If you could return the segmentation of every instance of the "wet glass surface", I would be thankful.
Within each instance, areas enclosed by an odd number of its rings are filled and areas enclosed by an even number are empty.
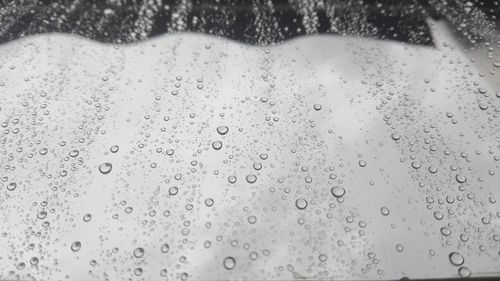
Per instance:
[[[382,280],[408,278],[498,277],[500,273],[500,168],[500,97],[499,88],[500,42],[496,17],[500,10],[497,1],[413,1],[247,1],[40,1],[36,2],[6,1],[0,8],[0,276],[0,280]]]

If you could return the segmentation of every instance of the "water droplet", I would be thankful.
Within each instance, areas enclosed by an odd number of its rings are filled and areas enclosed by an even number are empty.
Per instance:
[[[464,261],[465,261],[463,257],[460,253],[456,252],[451,252],[449,255],[449,260],[451,264],[455,266],[459,266],[463,265]]]
[[[103,163],[99,165],[99,171],[103,174],[107,174],[111,172],[112,168],[112,164],[107,162],[105,163]]]
[[[246,178],[247,182],[251,184],[255,183],[257,179],[256,175],[252,174],[250,174],[246,176]]]
[[[467,278],[471,276],[471,271],[466,267],[460,267],[458,271],[458,274],[463,278]]]
[[[212,141],[212,146],[214,150],[219,150],[221,149],[223,145],[221,141],[214,141],[213,143]]]
[[[79,151],[77,150],[72,150],[69,152],[69,156],[73,157],[77,157],[79,155]]]
[[[237,177],[233,175],[232,175],[228,177],[228,182],[232,184],[233,184],[237,181]]]
[[[162,253],[166,253],[168,252],[170,248],[168,244],[166,243],[165,243],[161,245],[160,249]]]
[[[420,162],[416,161],[413,161],[411,164],[411,166],[415,169],[419,169],[421,166]]]
[[[318,258],[319,260],[319,261],[323,262],[327,261],[328,257],[326,254],[320,254]]]
[[[205,198],[205,204],[208,208],[209,207],[213,206],[214,202],[215,201],[211,198],[207,198],[206,200]]]
[[[175,195],[178,193],[178,188],[177,186],[173,186],[171,187],[170,187],[168,191],[170,195],[174,196]]]
[[[110,151],[113,153],[115,153],[119,151],[119,147],[118,145],[114,145],[110,147]]]
[[[248,222],[251,224],[255,224],[257,220],[257,217],[253,216],[249,216],[248,218]]]
[[[85,222],[89,222],[92,218],[92,215],[90,214],[85,214],[83,217],[83,221]]]
[[[308,205],[308,202],[303,198],[298,198],[295,203],[296,207],[300,210],[301,210],[305,209]]]
[[[230,270],[234,269],[236,265],[236,260],[232,257],[226,257],[223,262],[223,265],[225,269]]]
[[[337,186],[335,186],[331,188],[331,192],[334,197],[339,198],[343,196],[344,196],[345,192],[345,189],[343,187]]]
[[[12,191],[16,189],[17,185],[15,182],[12,182],[7,185],[7,190]]]
[[[141,268],[136,268],[135,270],[134,268],[134,273],[137,277],[138,276],[142,275],[143,271],[143,269]]]
[[[226,126],[221,126],[217,127],[216,131],[217,129],[217,131],[220,135],[224,135],[228,133],[229,128]]]
[[[439,211],[435,211],[434,214],[435,219],[440,220],[444,219],[443,218],[443,214]]]
[[[45,211],[41,211],[37,214],[37,218],[40,219],[45,219],[47,216],[47,212]]]
[[[457,174],[455,178],[458,183],[462,183],[466,182],[466,177],[460,174]]]
[[[396,246],[396,250],[399,252],[403,252],[404,248],[401,244],[397,244]]]
[[[143,248],[139,247],[135,249],[134,248],[133,254],[135,258],[139,258],[143,257],[144,253],[145,252]]]
[[[32,257],[30,260],[30,264],[34,266],[38,265],[39,261],[40,260],[36,257]]]
[[[451,229],[450,229],[447,227],[441,227],[440,231],[442,235],[447,236],[451,235],[452,233]]]
[[[253,164],[253,168],[256,170],[261,170],[262,166],[262,164],[258,162],[257,162]]]
[[[391,133],[391,138],[396,141],[400,139],[402,137],[397,133],[393,133],[392,135]]]
[[[79,251],[81,248],[81,242],[77,241],[76,241],[72,243],[71,248],[72,251],[75,252]]]

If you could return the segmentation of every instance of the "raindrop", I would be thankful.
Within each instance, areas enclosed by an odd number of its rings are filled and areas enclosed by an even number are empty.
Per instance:
[[[236,267],[236,262],[234,258],[232,257],[226,257],[223,262],[223,265],[225,269],[230,270],[234,269],[235,265]]]
[[[462,183],[466,182],[466,177],[460,174],[457,174],[455,178],[458,183]]]
[[[217,129],[217,131],[220,135],[224,135],[228,133],[229,128],[226,126],[221,126],[217,127],[216,131]]]
[[[249,216],[248,218],[248,222],[251,224],[255,224],[257,220],[258,219],[254,216]]]
[[[15,182],[12,182],[7,185],[7,190],[12,191],[16,189],[17,185]]]
[[[79,251],[81,248],[81,242],[77,241],[76,241],[72,243],[71,248],[72,251],[75,252]]]
[[[161,245],[160,249],[162,253],[167,253],[169,251],[170,247],[167,243],[165,243]]]
[[[331,188],[331,192],[334,197],[339,198],[343,196],[344,196],[345,192],[345,189],[343,187],[337,186],[335,186]]]
[[[397,133],[393,133],[392,135],[391,133],[391,138],[396,141],[400,139],[402,137]]]
[[[403,252],[404,248],[401,244],[397,244],[396,246],[396,250],[399,252]]]
[[[107,162],[105,163],[103,163],[99,165],[99,171],[103,174],[107,174],[111,172],[112,168],[112,164]]]
[[[237,177],[233,175],[232,175],[228,177],[228,182],[232,184],[233,184],[237,181]]]
[[[247,182],[251,184],[255,183],[257,179],[256,175],[252,174],[250,174],[246,176],[246,178]]]
[[[298,198],[295,203],[296,207],[300,210],[301,210],[305,209],[308,205],[308,202],[303,198]]]
[[[447,236],[451,235],[452,233],[451,229],[450,229],[447,227],[441,227],[440,231],[442,235]]]
[[[144,253],[144,249],[140,247],[139,247],[135,249],[134,248],[133,254],[135,258],[139,258],[143,257]]]
[[[205,204],[208,208],[209,207],[213,206],[214,202],[215,201],[211,198],[207,198],[206,200],[205,198]]]
[[[471,276],[471,271],[466,267],[460,267],[458,271],[458,274],[463,278],[467,278]]]
[[[318,258],[320,262],[324,262],[327,261],[328,257],[326,254],[320,254]]]
[[[219,150],[221,149],[223,145],[221,141],[214,141],[213,143],[212,141],[212,146],[214,150]]]
[[[456,252],[451,252],[449,255],[449,260],[451,264],[455,266],[459,266],[463,265],[464,261],[464,259],[462,255],[460,253]]]
[[[143,269],[141,268],[136,268],[135,270],[134,268],[134,273],[137,277],[138,276],[142,275],[143,271]]]
[[[89,222],[92,218],[92,215],[90,214],[85,214],[83,217],[83,221],[85,222]]]
[[[170,195],[174,196],[175,195],[178,193],[178,188],[177,186],[173,186],[171,187],[170,187],[168,191]]]

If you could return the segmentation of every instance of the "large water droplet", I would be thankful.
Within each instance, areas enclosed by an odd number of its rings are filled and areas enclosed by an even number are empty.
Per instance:
[[[307,203],[306,199],[302,198],[298,198],[295,203],[296,207],[300,210],[302,210],[306,208],[308,205],[308,201]]]
[[[16,189],[17,185],[15,182],[12,182],[7,185],[7,190],[12,191]]]
[[[223,265],[225,269],[230,270],[234,269],[236,265],[236,260],[232,257],[226,257],[223,262]]]
[[[167,243],[163,243],[165,244],[162,244],[160,249],[162,253],[166,253],[168,252],[170,248],[168,244]]]
[[[223,145],[221,141],[214,141],[213,143],[212,141],[212,146],[214,150],[219,150],[221,149]]]
[[[139,258],[143,257],[144,253],[145,252],[143,248],[139,247],[135,249],[134,248],[133,254],[135,258]]]
[[[113,145],[112,147],[111,145],[110,151],[113,153],[115,153],[119,151],[119,146],[117,145]]]
[[[81,243],[80,241],[76,241],[72,243],[71,248],[72,251],[75,252],[79,251],[81,248]]]
[[[217,127],[216,131],[217,129],[217,131],[220,135],[224,135],[228,133],[229,128],[226,126],[221,126]]]
[[[111,172],[112,168],[112,164],[107,162],[100,164],[99,167],[99,171],[103,174],[107,174]]]
[[[343,187],[337,186],[335,186],[331,188],[331,192],[334,197],[339,198],[343,196],[344,196],[345,192],[345,189]]]
[[[462,255],[460,253],[456,252],[451,252],[449,255],[449,259],[450,263],[454,265],[455,266],[460,266],[464,263],[464,259]]]
[[[466,267],[460,267],[458,271],[458,274],[463,278],[467,278],[471,276],[471,271]]]

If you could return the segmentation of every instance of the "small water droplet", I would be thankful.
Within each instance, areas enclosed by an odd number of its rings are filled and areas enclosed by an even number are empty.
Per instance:
[[[246,178],[247,182],[251,184],[255,183],[257,179],[256,175],[252,174],[250,174],[246,176]]]

